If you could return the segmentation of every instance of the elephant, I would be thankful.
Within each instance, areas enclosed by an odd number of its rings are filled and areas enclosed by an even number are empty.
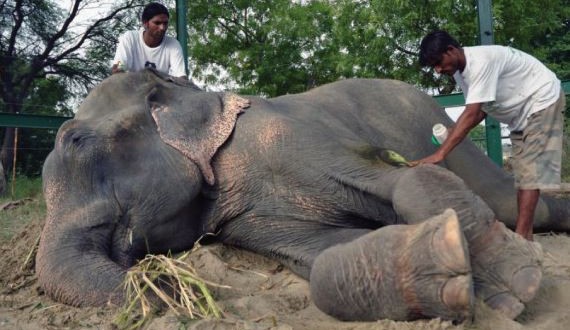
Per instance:
[[[475,298],[515,319],[541,287],[543,251],[538,243],[527,241],[512,231],[516,220],[516,196],[512,176],[495,164],[470,141],[463,141],[442,164],[410,166],[389,156],[396,153],[407,159],[418,159],[436,150],[431,140],[431,127],[438,122],[448,126],[453,123],[432,97],[406,82],[388,79],[344,79],[300,93],[269,98],[199,90],[194,84],[164,76],[152,70],[111,75],[94,88],[81,103],[74,117],[60,126],[53,149],[44,163],[42,174],[47,211],[36,258],[37,281],[45,293],[54,300],[76,306],[97,306],[122,303],[126,297],[121,285],[129,268],[146,255],[190,250],[200,238],[244,249],[275,259],[309,282],[312,300],[320,310],[340,320],[411,320],[437,317],[458,322],[472,316]],[[570,230],[569,204],[566,200],[542,196],[536,211],[535,231],[566,231]]]

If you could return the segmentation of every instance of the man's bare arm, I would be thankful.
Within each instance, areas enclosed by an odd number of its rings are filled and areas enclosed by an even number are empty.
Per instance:
[[[120,72],[124,72],[124,71],[120,69],[118,64],[114,64],[111,69],[112,74],[115,74]]]
[[[468,104],[452,129],[449,130],[449,135],[438,150],[433,154],[420,160],[408,162],[412,166],[427,163],[434,164],[443,161],[452,150],[466,137],[470,130],[482,121],[486,117],[486,113],[482,109],[482,103],[475,103],[473,104]]]

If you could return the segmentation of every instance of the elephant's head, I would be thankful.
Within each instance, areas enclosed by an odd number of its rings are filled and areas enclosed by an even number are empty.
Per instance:
[[[74,305],[100,305],[110,301],[117,303],[123,298],[120,287],[127,268],[147,253],[157,253],[189,248],[204,231],[201,216],[201,188],[215,183],[215,175],[210,163],[217,149],[226,142],[233,129],[239,113],[248,106],[248,101],[235,95],[220,93],[207,93],[179,83],[170,82],[150,71],[114,75],[95,88],[83,102],[74,119],[65,123],[58,132],[54,149],[46,160],[43,171],[44,193],[47,204],[47,220],[42,234],[36,262],[39,282],[47,294],[59,301]]]

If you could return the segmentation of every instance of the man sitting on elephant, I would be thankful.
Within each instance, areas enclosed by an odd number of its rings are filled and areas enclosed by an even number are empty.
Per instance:
[[[153,2],[146,5],[143,10],[141,17],[143,28],[139,30],[132,31],[128,31],[121,36],[115,53],[111,70],[113,74],[128,71],[136,71],[146,68],[152,68],[166,74],[183,79],[187,79],[184,57],[181,45],[176,39],[166,35],[169,19],[169,13],[166,7],[162,4]]]

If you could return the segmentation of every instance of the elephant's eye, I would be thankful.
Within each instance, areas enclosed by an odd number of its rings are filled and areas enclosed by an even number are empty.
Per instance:
[[[69,132],[72,133],[68,135],[68,142],[78,148],[81,148],[87,145],[94,137],[94,135],[89,131],[75,131],[73,132]]]
[[[83,150],[89,146],[94,144],[94,140],[97,139],[95,135],[91,130],[79,127],[73,127],[63,132],[63,134],[58,138],[56,147],[62,150],[66,154],[75,154],[78,150]]]
[[[72,166],[78,166],[84,168],[84,170],[90,169],[93,165],[97,164],[105,158],[106,148],[102,147],[101,143],[102,141],[94,131],[88,128],[82,127],[75,127],[66,131],[58,141],[56,148],[59,148],[59,154],[63,161]]]

